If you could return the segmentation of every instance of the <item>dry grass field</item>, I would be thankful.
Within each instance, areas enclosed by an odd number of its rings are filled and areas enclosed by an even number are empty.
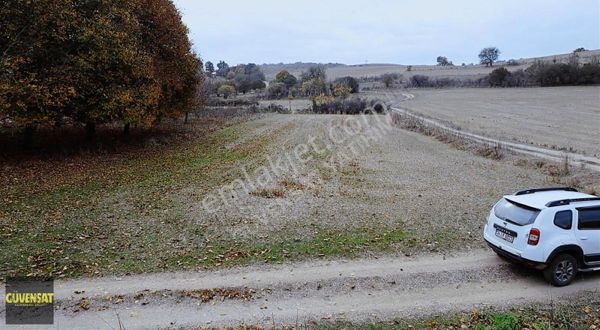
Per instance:
[[[529,143],[554,149],[569,150],[590,155],[600,155],[600,86],[590,87],[515,88],[497,89],[473,88],[434,90],[410,90],[416,97],[401,104],[403,107],[435,118],[450,122],[465,130],[502,139]],[[401,99],[402,95],[398,92],[390,98]]]
[[[461,66],[461,63],[455,63],[455,66],[449,67],[442,67],[434,65],[413,65],[411,72],[407,71],[408,66],[395,64],[372,64],[352,65],[330,64],[326,65],[327,69],[327,76],[331,80],[346,76],[351,76],[358,78],[378,77],[386,73],[395,73],[404,75],[405,78],[409,78],[414,75],[425,75],[437,78],[456,78],[454,79],[467,78],[476,79],[488,74],[497,67],[506,65],[506,61],[498,61],[493,68],[487,67],[480,65],[471,65]],[[291,64],[287,65],[266,65],[261,66],[265,74],[268,81],[273,80],[278,72],[285,69],[297,77],[311,65],[309,64]],[[506,67],[512,71],[520,69],[525,69],[538,60],[549,62],[567,62],[573,53],[531,58],[525,58],[515,59],[520,65]],[[600,50],[594,50],[577,53],[581,63],[586,63],[595,57],[600,57]]]
[[[486,214],[499,195],[527,186],[548,185],[547,177],[537,169],[513,165],[510,161],[496,161],[453,148],[432,138],[393,127],[365,146],[363,137],[372,137],[379,116],[369,116],[365,122],[360,116],[318,115],[277,115],[269,114],[236,123],[215,121],[210,132],[205,132],[203,121],[192,125],[192,138],[182,142],[148,146],[140,151],[110,156],[111,161],[98,163],[98,155],[54,161],[34,160],[2,166],[12,169],[9,176],[2,176],[2,194],[7,202],[0,207],[0,221],[4,229],[2,236],[6,248],[0,252],[0,274],[48,274],[68,276],[169,271],[259,262],[276,262],[309,258],[364,255],[386,251],[403,254],[470,249],[484,246],[479,232]],[[227,197],[214,212],[208,212],[203,203],[207,196],[222,196]],[[299,145],[308,147],[304,162],[291,164],[288,160]],[[257,168],[283,160],[266,182]],[[238,186],[228,189],[237,180],[263,181],[245,192]],[[56,177],[57,172],[71,174]]]

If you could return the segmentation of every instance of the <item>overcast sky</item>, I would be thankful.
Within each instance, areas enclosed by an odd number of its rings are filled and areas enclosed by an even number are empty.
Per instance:
[[[349,64],[375,63],[432,64],[438,55],[445,55],[456,64],[476,62],[480,48],[493,45],[502,50],[501,59],[542,56],[569,52],[578,47],[600,49],[600,0],[413,0],[409,1],[363,0],[301,0],[297,1],[273,0],[221,0],[217,1],[175,0],[189,29],[194,48],[204,60],[216,61],[223,60],[231,64],[245,63],[334,62]]]

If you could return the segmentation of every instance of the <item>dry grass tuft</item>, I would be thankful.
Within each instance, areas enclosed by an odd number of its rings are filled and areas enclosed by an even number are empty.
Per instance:
[[[501,144],[498,144],[494,145],[485,145],[480,147],[475,150],[476,155],[488,158],[495,160],[500,160],[504,158],[504,155],[503,150]]]
[[[274,198],[281,198],[285,197],[285,191],[278,187],[274,187],[276,188],[263,188],[253,191],[251,194],[255,196],[271,199]]]
[[[288,178],[285,178],[279,181],[279,185],[288,190],[303,190],[305,189],[305,185],[301,183]]]

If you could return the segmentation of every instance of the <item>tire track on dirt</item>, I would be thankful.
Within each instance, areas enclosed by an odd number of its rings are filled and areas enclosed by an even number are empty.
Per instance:
[[[405,257],[340,261],[321,261],[265,267],[255,266],[207,272],[168,273],[65,281],[57,281],[55,289],[55,298],[63,308],[56,311],[56,325],[62,328],[118,328],[119,322],[128,329],[182,326],[217,326],[239,324],[279,325],[303,323],[311,320],[330,319],[341,319],[358,322],[367,320],[428,315],[433,311],[437,313],[462,310],[484,305],[503,306],[547,301],[588,291],[598,291],[600,278],[596,275],[580,278],[570,287],[556,288],[547,285],[538,273],[526,271],[503,262],[489,251],[478,251],[449,257],[438,255],[415,259]],[[164,298],[158,294],[147,300],[140,298],[140,293],[211,289],[238,288],[251,289],[254,294],[251,300],[227,299],[207,302],[185,299],[175,301]],[[89,309],[74,312],[73,308],[83,296],[91,302]],[[116,304],[105,297],[116,296],[137,298]]]
[[[571,164],[585,167],[595,171],[600,172],[600,158],[570,152],[548,149],[525,144],[512,142],[493,138],[457,129],[440,121],[402,107],[397,104],[391,107],[391,110],[399,114],[421,122],[426,125],[432,127],[442,130],[446,132],[477,143],[491,145],[500,145],[506,149],[517,153],[535,157],[556,162],[564,162],[566,157]],[[401,102],[415,98],[414,94],[403,93],[404,98]],[[392,97],[386,97],[391,101]]]

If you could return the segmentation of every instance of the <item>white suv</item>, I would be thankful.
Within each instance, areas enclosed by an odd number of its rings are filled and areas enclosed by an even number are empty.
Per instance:
[[[559,187],[523,190],[503,197],[492,209],[484,229],[484,239],[497,254],[507,259],[544,271],[545,278],[553,285],[562,286],[570,284],[578,272],[593,271],[600,270],[600,197],[581,193],[571,188]]]

